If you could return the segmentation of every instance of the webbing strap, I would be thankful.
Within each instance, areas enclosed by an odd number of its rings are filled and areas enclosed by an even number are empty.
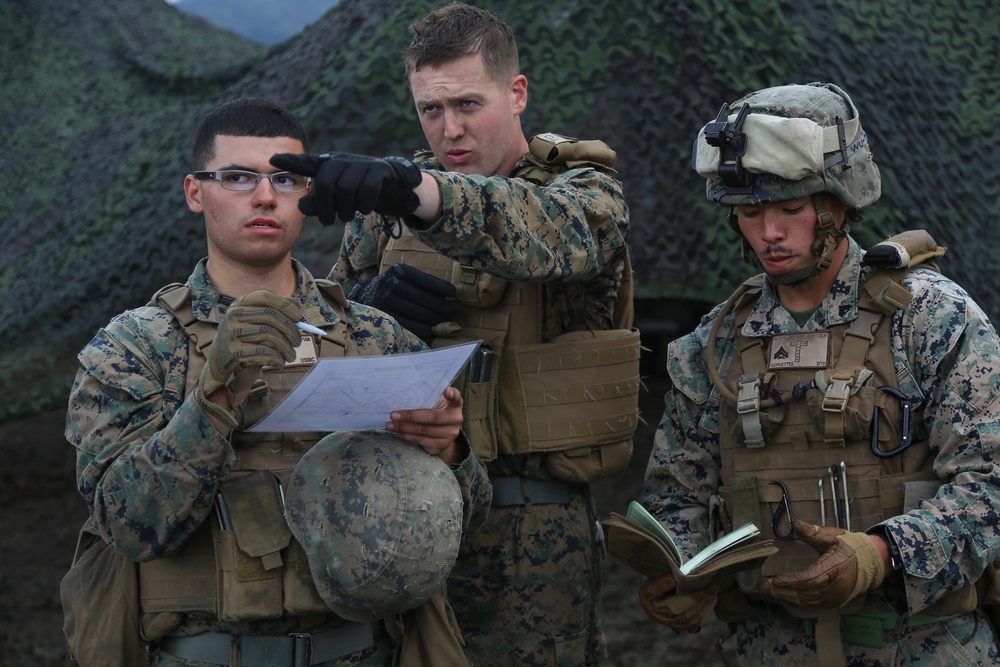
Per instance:
[[[490,481],[493,488],[492,506],[522,506],[532,504],[560,504],[564,505],[569,503],[572,487],[570,483],[560,480],[547,480],[528,478],[517,476],[507,476],[503,477],[491,477]]]
[[[886,643],[888,637],[901,634],[907,630],[943,622],[962,614],[936,616],[922,612],[905,617],[893,611],[840,615],[836,628],[839,643],[875,648],[882,648]],[[825,619],[817,611],[817,619],[801,618],[803,629],[805,635],[815,636],[822,666],[824,648],[821,644],[821,638],[825,643],[833,629],[828,627],[824,628]],[[836,615],[837,610],[827,610]]]
[[[815,632],[816,648],[820,667],[846,667],[846,659],[841,636],[840,615],[837,609],[824,609],[817,611],[817,617],[815,625]]]
[[[760,385],[759,376],[755,374],[747,374],[740,379],[737,406],[737,411],[742,425],[746,446],[751,449],[760,449],[765,445],[760,416]]]
[[[824,394],[821,406],[824,417],[824,443],[830,447],[841,448],[846,447],[844,415],[853,383],[854,375],[851,369],[838,368],[834,371]]]
[[[372,624],[360,623],[350,623],[333,629],[314,634],[298,633],[286,636],[235,636],[224,633],[210,632],[188,637],[168,637],[161,641],[161,651],[177,658],[199,662],[237,667],[304,667],[323,663],[374,646],[375,631]]]
[[[838,363],[838,367],[858,367],[863,366],[868,354],[869,349],[875,340],[875,332],[884,317],[882,313],[859,307],[858,316],[851,324],[846,332]]]

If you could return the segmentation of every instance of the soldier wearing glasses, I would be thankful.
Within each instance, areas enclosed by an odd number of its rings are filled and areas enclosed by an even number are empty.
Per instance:
[[[80,367],[69,401],[66,437],[77,449],[78,488],[89,505],[97,549],[105,543],[138,565],[139,599],[126,601],[141,617],[120,645],[103,646],[100,664],[145,665],[143,645],[148,642],[152,665],[387,666],[398,662],[404,613],[362,620],[362,611],[345,618],[330,608],[314,580],[302,546],[288,535],[281,489],[294,465],[324,436],[318,433],[249,433],[245,430],[298,381],[318,357],[398,354],[425,349],[425,345],[382,311],[348,301],[338,284],[314,279],[291,255],[304,218],[297,204],[310,188],[310,178],[274,170],[268,163],[274,153],[307,151],[306,135],[293,115],[268,100],[246,97],[218,106],[206,115],[195,138],[194,171],[183,182],[188,207],[205,218],[208,252],[185,283],[162,289],[147,306],[122,313],[101,329],[79,355]],[[434,409],[393,411],[385,429],[443,461],[441,476],[452,475],[462,534],[482,522],[492,494],[483,467],[461,433],[463,400],[457,389],[448,388]],[[299,333],[299,321],[326,332],[321,336]],[[444,611],[443,594],[430,601],[432,615]],[[98,604],[76,621],[110,613]],[[332,563],[329,573],[350,577],[349,569]],[[387,556],[372,552],[368,560]]]

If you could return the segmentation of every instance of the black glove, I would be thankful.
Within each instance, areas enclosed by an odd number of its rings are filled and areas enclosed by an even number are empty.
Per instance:
[[[455,304],[448,299],[454,297],[456,289],[453,284],[412,267],[397,263],[381,274],[367,281],[360,282],[351,290],[349,298],[354,301],[380,309],[391,315],[405,328],[415,334],[426,342],[432,339],[434,326],[449,319]]]
[[[352,220],[357,212],[365,214],[373,211],[386,216],[399,217],[411,215],[421,203],[413,190],[421,183],[421,171],[409,161],[399,157],[377,158],[347,153],[333,153],[320,155],[281,153],[271,157],[270,162],[275,168],[311,177],[314,181],[312,191],[299,200],[299,208],[305,215],[316,216],[323,225],[332,225],[338,218],[345,223]]]

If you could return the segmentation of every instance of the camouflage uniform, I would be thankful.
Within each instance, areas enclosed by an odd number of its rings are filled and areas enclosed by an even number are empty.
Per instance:
[[[451,259],[512,281],[545,283],[542,321],[543,341],[570,331],[611,329],[614,306],[621,279],[629,217],[619,181],[592,168],[570,170],[539,186],[517,178],[492,178],[438,171],[441,166],[427,160],[417,163],[436,179],[442,192],[443,216],[426,229],[410,228],[416,238]],[[607,654],[600,616],[602,542],[597,531],[595,509],[588,484],[569,485],[569,503],[492,506],[485,526],[464,541],[447,590],[467,643],[467,652],[476,665],[542,666],[595,664]],[[357,281],[377,276],[381,254],[395,222],[371,215],[357,218],[347,227],[339,259],[330,276],[350,290]],[[491,478],[508,477],[549,480],[553,479],[540,455],[507,455],[486,463]],[[512,173],[530,164],[522,158]]]
[[[917,614],[945,595],[973,584],[1000,553],[1000,493],[997,448],[1000,444],[1000,341],[987,317],[960,286],[935,272],[917,268],[907,274],[903,284],[913,296],[912,304],[892,317],[892,355],[902,393],[915,399],[910,425],[929,442],[935,474],[945,482],[934,498],[921,503],[920,508],[886,520],[881,524],[900,548],[902,573],[881,587],[888,607],[903,615]],[[709,543],[708,499],[722,484],[720,462],[720,396],[706,372],[706,346],[714,344],[722,378],[736,353],[732,313],[724,321],[717,341],[709,341],[709,332],[721,308],[714,309],[694,332],[671,343],[668,368],[673,385],[666,397],[664,415],[657,431],[646,477],[643,503],[670,530],[686,553],[693,554]],[[849,665],[917,665],[998,664],[1000,657],[993,633],[980,611],[894,634],[881,649],[844,644]],[[745,665],[817,665],[816,645],[799,620],[792,620],[767,603],[755,601],[753,616],[737,625],[737,650]],[[857,317],[859,286],[872,270],[861,265],[862,249],[848,236],[849,252],[831,290],[801,331],[821,330]],[[743,336],[756,338],[801,330],[778,301],[771,283],[762,279],[762,293],[743,329]],[[720,598],[718,612],[724,614],[725,598]]]
[[[77,448],[78,487],[90,506],[94,522],[106,540],[131,559],[141,562],[176,553],[212,513],[218,483],[229,475],[235,456],[233,447],[183,389],[189,357],[188,337],[169,312],[155,306],[127,311],[111,320],[79,354],[80,366],[70,397],[65,437]],[[349,344],[361,355],[396,354],[424,350],[424,344],[379,310],[353,303],[346,311]],[[224,622],[216,618],[187,616],[171,636],[193,635],[210,630],[238,635],[279,635],[340,626],[346,622],[332,613],[321,618],[288,617],[246,622]],[[453,468],[462,490],[467,528],[483,522],[490,491],[480,460],[472,454]],[[297,281],[294,297],[312,322],[336,323],[339,318],[323,298],[308,270],[293,260]],[[199,320],[216,323],[226,308],[208,279],[203,259],[188,280],[194,314]],[[386,622],[379,622],[374,646],[322,665],[391,666],[396,642],[386,634]],[[159,652],[152,661],[154,665],[203,664],[172,659]]]

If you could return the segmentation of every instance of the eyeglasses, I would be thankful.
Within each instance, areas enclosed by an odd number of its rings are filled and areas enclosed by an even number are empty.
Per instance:
[[[219,171],[195,171],[192,175],[199,180],[216,179],[225,190],[240,192],[250,192],[255,190],[261,179],[268,179],[275,191],[282,193],[297,193],[305,191],[311,185],[312,179],[308,177],[286,171],[264,174],[243,170],[221,170]]]

